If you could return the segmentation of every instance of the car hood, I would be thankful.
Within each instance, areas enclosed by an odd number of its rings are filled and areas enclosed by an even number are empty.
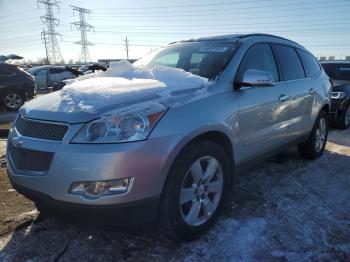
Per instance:
[[[137,95],[128,97],[126,101],[121,99],[120,101],[117,100],[111,103],[96,107],[94,111],[74,110],[52,110],[52,105],[58,105],[65,102],[65,98],[60,95],[60,91],[55,92],[41,96],[26,103],[19,111],[22,116],[27,118],[50,121],[70,123],[71,124],[91,121],[98,118],[105,113],[116,110],[124,111],[128,108],[140,108],[142,111],[142,107],[147,105],[156,103],[165,105],[171,107],[188,103],[207,95],[207,87],[203,86],[177,90],[169,92],[167,96],[160,95],[157,87],[153,91],[148,90],[148,92],[141,92]]]

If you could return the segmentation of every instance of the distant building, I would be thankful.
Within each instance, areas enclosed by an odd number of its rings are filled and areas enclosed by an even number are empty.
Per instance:
[[[335,56],[329,56],[328,59],[330,61],[334,61],[335,60]]]
[[[319,61],[323,61],[327,60],[325,56],[321,56],[319,60]]]
[[[350,61],[350,56],[345,56],[345,60],[348,61]]]
[[[127,60],[125,59],[98,59],[98,63],[103,64],[109,65],[112,62],[117,62],[123,60]],[[129,59],[128,61],[131,63],[135,62],[138,59]]]

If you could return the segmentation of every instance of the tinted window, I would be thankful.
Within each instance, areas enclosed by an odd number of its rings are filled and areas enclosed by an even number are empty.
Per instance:
[[[51,68],[50,70],[50,74],[57,74],[62,73],[66,70],[65,69],[57,68]]]
[[[16,73],[13,72],[5,69],[4,69],[0,69],[0,76],[10,76]]]
[[[335,80],[350,80],[350,64],[322,64],[322,66],[326,72],[328,76]]]
[[[301,62],[299,57],[294,49],[290,47],[279,45],[275,45],[274,43],[273,48],[273,49],[280,62],[282,71],[284,78],[285,81],[292,80],[301,79],[305,78],[305,75],[302,63]]]
[[[270,72],[274,79],[277,83],[279,80],[278,72],[275,60],[271,49],[268,44],[256,44],[250,48],[247,52],[240,65],[238,72],[237,79],[239,80],[243,79],[244,73],[249,69],[253,69],[265,71]]]
[[[300,50],[296,51],[298,52],[304,66],[306,73],[307,77],[311,77],[318,73],[320,71],[320,67],[315,57],[308,53],[304,51]]]

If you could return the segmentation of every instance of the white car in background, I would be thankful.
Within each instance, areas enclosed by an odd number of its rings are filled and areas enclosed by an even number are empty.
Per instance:
[[[70,67],[62,66],[54,66],[48,65],[46,66],[41,66],[32,68],[28,70],[28,74],[29,73],[35,77],[35,79],[36,85],[39,90],[45,90],[49,87],[51,87],[57,82],[67,79],[71,79],[83,74],[78,70],[74,69]]]

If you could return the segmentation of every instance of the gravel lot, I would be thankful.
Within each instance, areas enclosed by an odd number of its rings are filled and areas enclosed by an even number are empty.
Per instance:
[[[331,130],[325,154],[317,161],[307,161],[300,158],[296,150],[292,149],[256,167],[251,171],[237,177],[233,196],[232,207],[227,209],[219,223],[206,235],[194,242],[176,242],[165,237],[159,232],[132,233],[114,229],[74,225],[50,218],[40,219],[27,200],[17,194],[10,202],[17,201],[22,208],[17,207],[21,212],[15,218],[11,208],[1,208],[2,228],[9,221],[19,221],[18,225],[25,221],[29,221],[12,232],[0,234],[0,261],[68,261],[77,260],[102,261],[250,261],[350,261],[350,130]],[[0,191],[8,190],[8,182],[4,170],[0,174]],[[8,203],[7,198],[1,201]]]

